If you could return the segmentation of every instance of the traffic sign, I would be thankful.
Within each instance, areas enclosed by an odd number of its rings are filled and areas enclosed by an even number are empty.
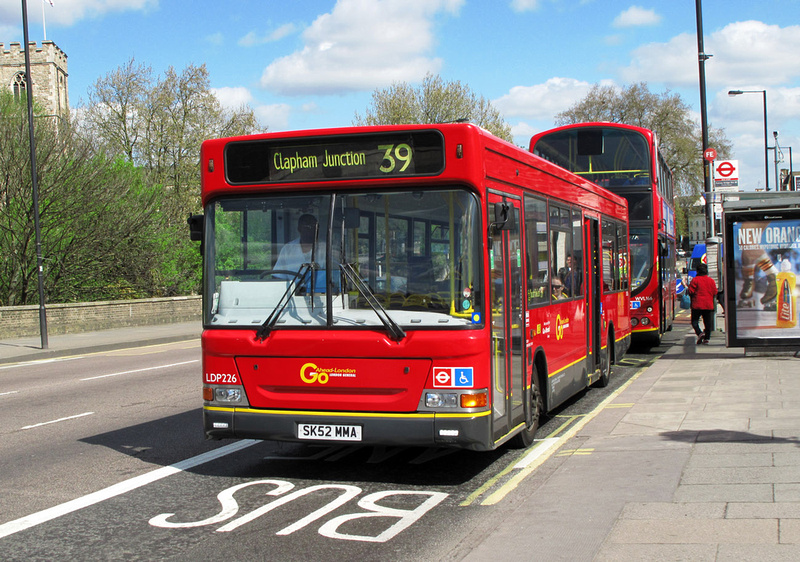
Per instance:
[[[739,165],[738,160],[724,160],[714,162],[714,186],[715,190],[725,191],[736,190],[739,185]]]
[[[717,156],[717,151],[713,148],[708,148],[704,150],[703,157],[706,161],[711,162],[715,160]]]
[[[736,169],[730,161],[725,161],[720,163],[720,164],[716,169],[716,173],[722,177],[727,179],[732,176]]]

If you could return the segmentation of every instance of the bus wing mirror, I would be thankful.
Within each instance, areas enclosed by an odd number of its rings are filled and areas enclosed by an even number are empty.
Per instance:
[[[195,241],[202,241],[203,237],[204,219],[204,215],[199,214],[189,216],[187,220],[190,230],[190,240]]]
[[[499,202],[494,204],[494,221],[491,226],[496,231],[500,231],[506,229],[508,224],[510,209],[510,207],[507,203]]]

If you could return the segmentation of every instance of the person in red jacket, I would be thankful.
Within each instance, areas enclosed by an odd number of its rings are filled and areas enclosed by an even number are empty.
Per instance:
[[[691,324],[697,336],[697,344],[701,344],[708,343],[710,338],[713,317],[716,307],[717,286],[714,280],[708,276],[708,265],[700,263],[697,268],[697,276],[691,281],[687,290],[691,299]],[[699,325],[699,320],[702,316],[705,331],[701,332]]]

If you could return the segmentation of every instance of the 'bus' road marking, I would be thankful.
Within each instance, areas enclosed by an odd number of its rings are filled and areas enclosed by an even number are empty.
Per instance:
[[[168,368],[190,364],[199,362],[201,360],[191,360],[177,363],[164,365],[121,372],[113,373],[91,377],[80,379],[80,381],[86,381],[117,376],[136,373],[160,369]]]
[[[126,493],[177,473],[179,473],[246,448],[260,442],[259,440],[242,440],[196,456],[169,466],[160,468],[133,478],[118,483],[104,489],[1,525],[0,526],[0,539],[28,529],[46,522]]]
[[[51,424],[83,417],[94,414],[94,412],[84,412],[86,413],[79,414],[58,419],[39,423],[27,426],[21,428],[21,430],[25,430],[39,427]]]

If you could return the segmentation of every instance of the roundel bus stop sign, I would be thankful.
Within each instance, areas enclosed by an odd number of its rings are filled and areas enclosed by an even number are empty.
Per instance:
[[[708,148],[704,150],[703,155],[704,160],[711,162],[715,160],[717,156],[717,151],[713,148]]]

